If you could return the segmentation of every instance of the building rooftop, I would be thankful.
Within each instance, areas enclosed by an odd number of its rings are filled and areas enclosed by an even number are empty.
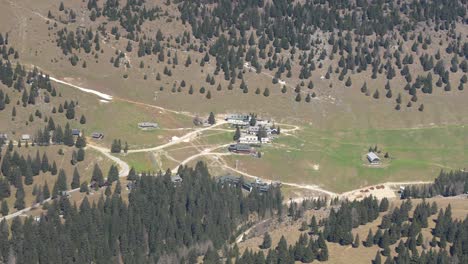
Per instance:
[[[367,159],[371,162],[381,161],[380,160],[380,159],[374,152],[371,152],[367,153]]]

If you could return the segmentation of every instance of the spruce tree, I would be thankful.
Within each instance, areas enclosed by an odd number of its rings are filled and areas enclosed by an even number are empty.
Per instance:
[[[21,210],[25,208],[25,195],[24,190],[22,184],[18,187],[18,188],[16,192],[16,199],[14,204],[14,208],[18,209],[16,210]]]
[[[271,238],[268,232],[265,232],[264,236],[263,241],[260,247],[262,249],[269,249],[271,246],[271,242],[272,244]]]
[[[368,235],[364,243],[363,243],[365,247],[372,247],[370,246],[374,245],[374,237],[371,229],[369,229]]]
[[[75,167],[74,169],[73,176],[71,184],[71,189],[75,189],[79,187],[80,185],[80,176],[77,168]]]
[[[233,138],[234,141],[238,141],[241,136],[241,132],[239,127],[237,125],[236,130],[234,135]]]
[[[119,177],[119,174],[117,166],[116,167],[113,163],[110,167],[107,178],[108,183],[111,184],[115,181],[117,181]]]
[[[354,241],[352,245],[353,248],[357,248],[361,245],[360,244],[359,234],[356,234]]]
[[[95,164],[92,175],[91,181],[96,183],[98,187],[100,187],[104,185],[104,178],[101,170],[98,164]]]
[[[8,215],[9,211],[9,208],[6,200],[4,200],[6,199],[2,200],[0,213],[4,216]]]
[[[43,187],[42,193],[44,198],[45,199],[49,199],[50,197],[50,192],[47,181],[46,181]]]
[[[208,120],[208,122],[210,125],[214,125],[216,122],[216,120],[213,112],[210,112]]]

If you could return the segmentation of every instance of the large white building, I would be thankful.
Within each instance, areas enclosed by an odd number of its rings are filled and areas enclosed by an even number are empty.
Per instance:
[[[258,144],[259,142],[258,137],[255,135],[242,135],[239,139],[239,143],[244,144]]]

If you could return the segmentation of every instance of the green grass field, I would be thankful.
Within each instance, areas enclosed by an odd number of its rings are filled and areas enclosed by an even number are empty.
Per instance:
[[[307,184],[314,184],[333,191],[342,192],[363,186],[390,181],[406,181],[429,180],[435,178],[440,170],[460,169],[466,167],[466,160],[464,154],[468,149],[468,127],[460,126],[450,126],[441,128],[410,129],[392,130],[359,130],[323,131],[308,127],[291,136],[285,136],[278,138],[272,146],[262,148],[263,155],[262,159],[253,159],[247,156],[238,156],[226,158],[232,164],[238,159],[240,168],[252,174],[275,180]],[[382,151],[379,155],[383,158],[384,153],[388,152],[391,158],[384,160],[384,166],[371,168],[363,158],[369,147],[376,145]]]

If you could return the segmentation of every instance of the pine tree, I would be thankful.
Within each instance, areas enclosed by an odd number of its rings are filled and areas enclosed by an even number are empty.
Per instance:
[[[49,199],[50,197],[50,191],[48,185],[48,184],[46,181],[45,184],[44,184],[42,192],[44,199]]]
[[[241,132],[239,127],[237,125],[236,130],[234,135],[233,138],[234,141],[238,141],[241,136]]]
[[[83,115],[81,115],[80,120],[80,124],[86,124],[86,117]]]
[[[89,191],[88,185],[87,182],[83,182],[80,186],[80,193],[88,193]]]
[[[260,247],[262,249],[269,249],[271,246],[271,242],[272,244],[271,238],[268,232],[265,232],[264,236],[263,241]]]
[[[375,264],[381,264],[382,261],[381,260],[380,252],[378,251],[377,250],[376,256],[373,261],[372,263]]]
[[[18,209],[16,210],[21,210],[25,208],[25,199],[24,201],[25,195],[24,190],[22,184],[18,187],[18,188],[16,192],[16,199],[14,204],[14,208]]]
[[[84,148],[79,148],[79,149],[76,156],[76,160],[79,162],[84,160],[85,158],[85,153]]]
[[[9,211],[9,208],[6,200],[4,200],[6,199],[2,200],[0,213],[4,216],[8,215]]]
[[[111,184],[115,181],[117,181],[119,177],[119,174],[117,166],[116,166],[113,164],[112,164],[109,170],[107,178],[108,183]]]
[[[353,248],[357,248],[361,245],[360,244],[359,234],[356,234],[354,241],[352,245]]]
[[[58,171],[57,166],[55,161],[53,161],[52,168],[51,166],[50,171],[52,175],[56,175]]]
[[[56,188],[57,193],[54,194],[60,194],[68,189],[67,185],[67,181],[65,171],[62,169],[60,169],[58,177],[56,183],[54,187],[55,190]]]
[[[132,167],[131,167],[128,175],[127,178],[128,181],[132,181],[136,180],[137,176],[134,168]]]
[[[68,146],[73,146],[75,142],[74,141],[71,129],[69,123],[67,123],[65,127],[63,138],[63,143]]]
[[[213,112],[210,112],[208,120],[208,122],[210,125],[214,125],[216,122],[216,120]]]
[[[31,162],[28,162],[26,166],[26,170],[25,170],[24,174],[25,180],[24,178],[25,185],[31,185],[33,182],[33,172],[31,166]]]
[[[370,246],[374,245],[374,237],[371,229],[369,229],[368,235],[364,243],[363,243],[365,247],[372,247]]]
[[[311,220],[310,227],[310,234],[317,234],[319,230],[318,227],[315,215],[313,215]]]
[[[94,182],[100,187],[104,185],[104,178],[101,170],[98,164],[95,164],[92,175],[91,181]]]
[[[74,169],[73,176],[71,184],[71,189],[75,189],[79,187],[80,185],[80,176],[78,171],[76,167]]]
[[[121,184],[120,180],[117,180],[117,181],[114,192],[116,194],[121,194]]]
[[[295,100],[296,102],[300,102],[302,100],[301,95],[300,93],[297,93]]]

